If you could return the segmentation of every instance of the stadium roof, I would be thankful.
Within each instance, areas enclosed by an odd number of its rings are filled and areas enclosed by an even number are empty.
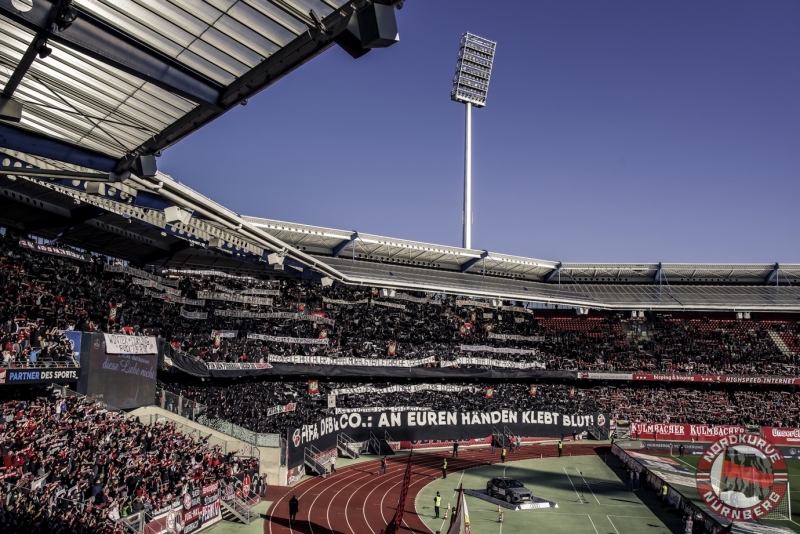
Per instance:
[[[156,154],[241,103],[331,46],[343,34],[355,10],[365,5],[365,0],[158,0],[0,0],[0,117],[19,115],[18,104],[22,104],[21,118],[0,121],[0,147],[54,160],[63,168],[120,173],[136,167],[136,157]],[[393,4],[397,1],[387,0],[379,3]]]
[[[481,298],[558,304],[597,309],[646,310],[800,311],[800,265],[776,264],[719,265],[709,264],[610,264],[564,263],[405,240],[357,232],[241,216],[163,174],[150,178],[132,177],[121,184],[91,184],[81,179],[52,181],[28,175],[35,170],[46,172],[52,162],[25,154],[0,151],[0,170],[11,168],[20,174],[0,178],[0,224],[21,232],[133,261],[178,269],[214,269],[247,274],[293,274],[315,279],[327,278],[349,284],[454,294]]]
[[[89,0],[0,0],[0,224],[15,230],[128,260],[168,267],[276,274],[281,266],[305,277],[334,279],[344,283],[450,293],[483,298],[552,303],[602,309],[671,309],[800,311],[800,265],[766,264],[731,265],[563,263],[384,237],[364,233],[240,216],[154,169],[152,156],[241,103],[337,42],[355,58],[368,51],[362,35],[353,41],[354,12],[371,7],[366,0]],[[389,46],[396,32],[376,38],[374,47]],[[399,0],[375,2],[391,6]]]

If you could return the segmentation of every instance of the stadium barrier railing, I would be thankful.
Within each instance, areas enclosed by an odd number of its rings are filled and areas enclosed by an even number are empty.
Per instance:
[[[164,409],[230,436],[254,446],[277,448],[281,447],[281,434],[257,433],[223,419],[210,417],[208,408],[204,405],[182,396],[173,393],[161,388],[156,391],[156,404]]]

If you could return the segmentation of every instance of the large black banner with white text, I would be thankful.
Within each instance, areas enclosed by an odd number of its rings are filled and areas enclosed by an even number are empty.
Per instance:
[[[609,428],[610,418],[608,414],[596,413],[566,414],[553,411],[541,411],[533,410],[519,411],[502,409],[482,412],[426,411],[395,412],[391,410],[340,414],[322,419],[312,424],[288,430],[288,468],[303,465],[304,449],[310,445],[323,452],[336,447],[336,435],[341,432],[356,441],[367,441],[372,433],[379,438],[383,438],[386,431],[396,441],[449,440],[467,440],[491,436],[493,427],[502,433],[506,430],[515,436],[526,437],[550,437],[557,438],[582,432],[593,426]]]

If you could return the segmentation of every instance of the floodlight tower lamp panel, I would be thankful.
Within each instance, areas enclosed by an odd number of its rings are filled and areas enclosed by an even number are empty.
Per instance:
[[[465,148],[464,171],[464,206],[462,214],[462,247],[466,249],[472,249],[471,236],[471,227],[473,222],[471,184],[471,154],[472,150],[471,133],[471,110],[473,106],[481,108],[486,105],[490,78],[497,43],[467,32],[462,35],[451,95],[451,100],[465,104]]]

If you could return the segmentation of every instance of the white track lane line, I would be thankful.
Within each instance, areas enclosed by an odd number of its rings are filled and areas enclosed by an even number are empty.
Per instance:
[[[349,514],[348,514],[350,506],[349,505],[350,501],[355,494],[355,492],[352,493],[348,499],[345,508],[345,517],[349,528],[351,532],[355,533],[355,532],[349,522]],[[362,514],[367,525],[373,533],[372,528],[366,518],[365,507],[362,507]],[[391,482],[392,478],[389,474],[388,469],[386,475],[368,475],[371,476],[383,476],[387,477],[386,482]],[[405,465],[402,469],[404,471],[405,469]],[[401,480],[399,483],[402,483],[402,478]],[[364,504],[366,505],[366,500]]]
[[[425,482],[428,478],[423,478],[414,482],[409,485],[409,489],[416,484],[418,484],[421,482]],[[419,496],[419,492],[415,495],[414,506],[414,511],[418,516],[417,507],[417,497]],[[437,456],[436,458],[432,458],[426,463],[433,462],[433,465],[439,465],[438,461],[439,459]],[[439,469],[434,467],[429,469],[435,474]],[[403,523],[408,530],[412,530],[408,525],[404,519]],[[479,455],[472,459],[467,460],[480,460],[481,456]],[[426,523],[420,519],[420,522],[426,527],[424,528],[428,528]],[[473,467],[481,467],[480,464]],[[434,474],[434,480],[438,480]],[[461,477],[463,478],[463,469]],[[383,519],[383,513],[382,516]]]
[[[400,482],[396,482],[385,491],[383,496],[381,499],[380,510],[382,519],[385,523],[386,519],[383,509],[384,509],[383,504],[386,497],[391,490],[397,485],[403,483],[401,478]],[[412,473],[415,466],[422,465],[423,462],[428,463],[432,460],[423,460],[416,463],[412,462]],[[403,472],[405,469],[403,467]],[[412,485],[410,483],[409,487]]]
[[[386,523],[386,518],[383,509],[383,503],[387,494],[395,487],[399,484],[402,484],[402,476],[400,481],[393,484],[385,491],[380,503],[380,512],[382,520]],[[393,479],[389,479],[379,484],[374,488],[370,492],[364,502],[369,502],[369,498],[374,491],[379,488],[387,482],[391,482]],[[376,534],[367,520],[366,515],[366,506],[362,510],[365,522],[368,526],[373,534]],[[423,462],[420,462],[415,464],[412,461],[412,472],[414,465],[420,466]],[[405,466],[402,467],[403,476],[405,472]],[[431,463],[432,459],[426,461],[426,463]],[[434,466],[438,461],[438,459],[433,462]]]
[[[328,529],[330,530],[331,534],[335,534],[335,532],[332,528],[330,520],[330,510],[332,505],[339,493],[347,489],[352,489],[349,484],[336,492],[331,499],[326,510],[326,518]],[[363,475],[351,481],[351,483],[362,479],[363,478],[375,476],[370,473],[364,474],[357,470],[353,469],[354,474],[355,473]],[[366,462],[360,465],[366,466]]]
[[[288,495],[288,491],[284,496],[279,499],[276,503],[274,503],[272,508],[270,512],[270,534],[272,534],[272,518],[274,514],[274,511],[278,509],[278,504]],[[308,492],[313,487],[322,483],[324,479],[320,479],[316,481],[312,484],[309,484],[309,487],[301,496]],[[290,532],[294,532],[290,525]],[[313,479],[309,479],[309,483],[313,481]]]
[[[336,483],[337,485],[340,481],[344,481],[352,476],[356,476],[361,473],[356,470],[350,470],[349,472],[345,471],[344,473],[339,472],[337,475],[342,474],[342,476],[338,477],[336,481],[331,483],[330,485],[323,489],[319,493],[314,499],[309,507],[308,513],[309,515],[309,528],[312,534],[314,533],[314,531],[311,520],[311,516],[313,507],[319,497],[325,493],[327,489],[332,488]],[[329,502],[328,509],[331,507]],[[329,516],[326,512],[326,518]]]

